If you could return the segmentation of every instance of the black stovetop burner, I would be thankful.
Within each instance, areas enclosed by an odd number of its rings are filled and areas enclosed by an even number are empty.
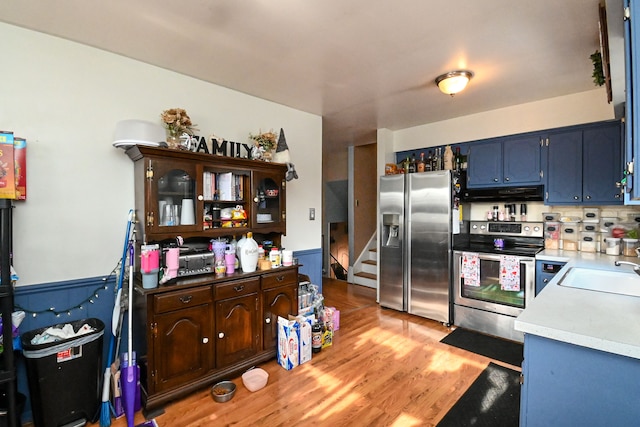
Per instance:
[[[521,256],[527,256],[532,257],[544,249],[544,241],[542,227],[542,223],[506,222],[496,222],[472,221],[468,241],[461,240],[460,244],[454,245],[454,249],[460,251]],[[501,242],[496,242],[496,239],[501,239]]]
[[[468,243],[470,244],[457,246],[453,248],[456,250],[468,252],[483,253],[497,254],[534,257],[538,253],[545,248],[536,245],[528,246],[509,246],[506,242],[504,249],[496,248],[493,244],[479,243]]]

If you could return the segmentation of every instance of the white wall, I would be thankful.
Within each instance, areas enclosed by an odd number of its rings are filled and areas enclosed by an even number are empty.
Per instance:
[[[100,50],[16,27],[0,23],[0,49],[5,61],[0,71],[0,129],[11,130],[28,141],[27,167],[28,201],[14,203],[14,265],[20,277],[19,286],[107,275],[120,258],[128,211],[134,204],[133,164],[123,152],[111,145],[116,121],[133,118],[160,122],[159,114],[165,109],[175,107],[185,108],[204,136],[214,134],[233,141],[248,142],[248,135],[257,131],[283,128],[299,178],[287,184],[287,234],[282,245],[295,251],[321,248],[321,221],[308,221],[308,208],[314,207],[321,212],[321,173],[322,118]]]
[[[606,92],[604,88],[598,88],[590,91],[494,110],[434,123],[399,130],[394,132],[393,145],[394,152],[433,146],[478,140],[487,138],[521,133],[613,119],[614,115],[613,107],[607,103]]]

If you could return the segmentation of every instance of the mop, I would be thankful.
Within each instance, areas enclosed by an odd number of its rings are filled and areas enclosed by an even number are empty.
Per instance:
[[[109,427],[111,424],[111,408],[109,400],[110,377],[111,373],[111,365],[113,361],[115,340],[117,332],[117,324],[119,316],[121,291],[124,278],[127,253],[130,237],[133,218],[133,210],[130,210],[129,213],[121,260],[121,268],[116,289],[117,293],[112,318],[112,333],[110,338],[109,349],[107,356],[107,361],[104,376],[101,410],[100,413],[100,427]]]
[[[133,344],[132,336],[133,330],[132,324],[133,320],[132,311],[133,313],[133,284],[135,251],[135,228],[132,235],[133,236],[129,250],[130,261],[129,266],[128,310],[128,352],[123,355],[123,359],[121,371],[121,382],[125,413],[128,427],[134,427],[135,401],[137,385],[137,366],[135,358],[135,354],[132,350]]]

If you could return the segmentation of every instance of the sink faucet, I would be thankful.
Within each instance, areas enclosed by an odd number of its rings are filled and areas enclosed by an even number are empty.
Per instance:
[[[640,275],[640,265],[632,262],[622,261],[615,260],[614,263],[615,266],[619,266],[623,264],[629,265],[633,266],[633,270],[636,274]]]

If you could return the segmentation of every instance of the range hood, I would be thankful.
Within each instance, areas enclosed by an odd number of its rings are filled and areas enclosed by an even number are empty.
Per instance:
[[[511,201],[515,202],[522,201],[544,201],[544,186],[530,186],[528,187],[503,187],[489,188],[465,189],[462,193],[462,200],[468,202],[482,202],[505,201]]]

